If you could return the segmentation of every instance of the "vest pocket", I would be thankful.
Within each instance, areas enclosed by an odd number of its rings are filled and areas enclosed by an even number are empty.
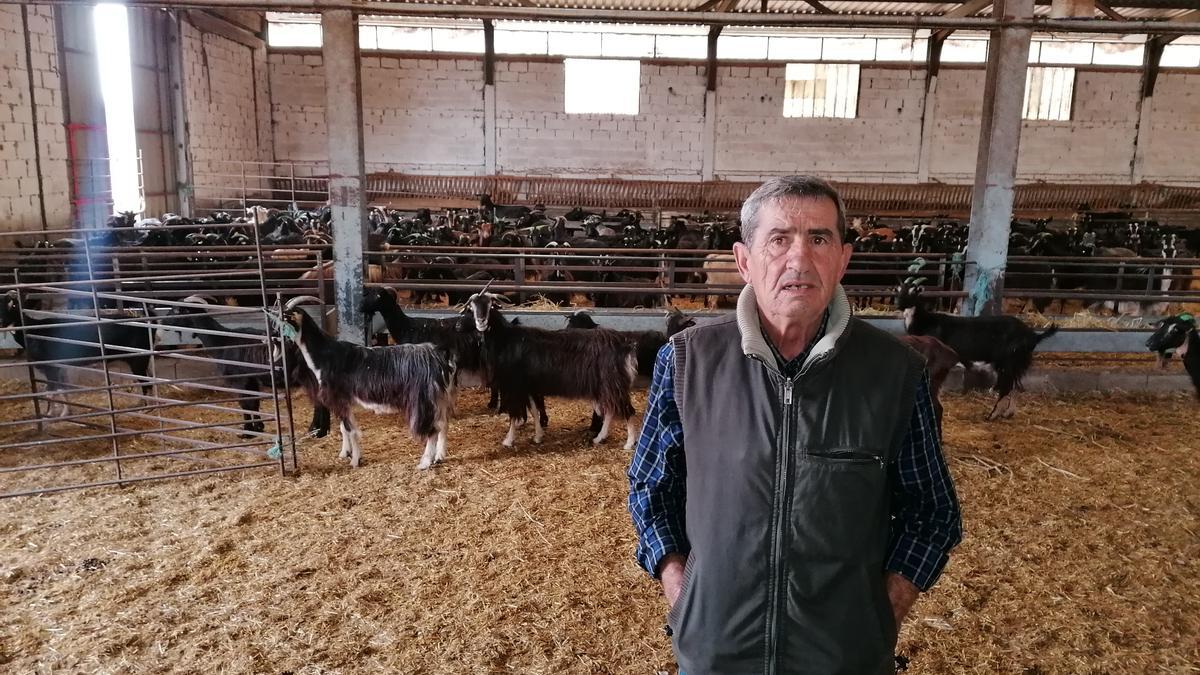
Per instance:
[[[842,464],[850,465],[861,464],[867,465],[878,464],[882,467],[887,464],[883,455],[870,452],[852,449],[838,449],[813,450],[804,456],[819,462],[833,465]]]

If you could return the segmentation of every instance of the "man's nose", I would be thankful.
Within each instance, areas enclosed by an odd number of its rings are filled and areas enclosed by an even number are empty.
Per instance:
[[[785,254],[788,267],[792,269],[806,267],[808,259],[811,253],[811,248],[801,236],[792,241]]]

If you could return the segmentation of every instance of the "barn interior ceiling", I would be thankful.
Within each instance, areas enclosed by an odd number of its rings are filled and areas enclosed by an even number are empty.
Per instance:
[[[399,0],[126,0],[128,6],[209,9],[234,9],[287,12],[319,12],[327,10],[349,10],[363,14],[417,17],[658,23],[735,26],[892,27],[988,30],[1003,27],[1030,27],[1035,30],[1058,32],[1200,34],[1200,5],[1194,0],[1034,0],[1033,18],[1018,20],[993,15],[993,4],[987,0],[949,3],[932,0],[911,0],[907,2],[871,2],[823,0],[472,0],[437,2],[411,2]],[[76,0],[42,0],[31,4],[86,4]],[[0,4],[16,4],[18,0],[0,0]]]

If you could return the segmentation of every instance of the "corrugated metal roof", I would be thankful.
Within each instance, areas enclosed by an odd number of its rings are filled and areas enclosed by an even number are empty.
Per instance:
[[[431,4],[521,7],[532,9],[545,8],[627,10],[655,10],[685,13],[702,5],[705,0],[492,0],[485,5],[478,5],[472,0],[371,0],[378,3],[400,5],[410,2]],[[852,0],[819,0],[822,5],[839,14],[866,15],[906,15],[939,16],[959,6],[960,2],[884,2]],[[1190,12],[1188,3],[1180,2],[1178,8],[1124,7],[1119,0],[1112,0],[1107,4],[1124,17],[1130,19],[1151,20],[1166,19]],[[768,13],[816,14],[820,11],[803,0],[768,0]],[[739,0],[733,12],[756,13],[761,12],[761,0]],[[1049,16],[1052,7],[1048,5],[1035,5],[1035,15],[1040,17]],[[1094,14],[1098,20],[1113,21],[1097,10]],[[974,16],[990,17],[990,6]]]

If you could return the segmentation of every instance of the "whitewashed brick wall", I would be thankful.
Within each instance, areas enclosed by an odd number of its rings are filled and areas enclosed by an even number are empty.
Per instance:
[[[562,62],[531,62],[509,61],[496,64],[498,171],[502,173],[574,176],[601,175],[699,179],[703,155],[704,99],[704,79],[697,65],[641,65],[639,113],[635,115],[589,114],[565,114],[564,109],[564,68]]]
[[[841,180],[915,180],[920,148],[921,116],[924,76],[920,69],[861,68],[857,118],[849,119],[784,118],[782,114],[785,90],[785,68],[783,64],[767,66],[722,66],[718,68],[715,170],[719,178],[745,179],[780,173],[810,172]]]
[[[200,31],[185,21],[183,25],[183,69],[186,104],[189,121],[189,140],[197,206],[208,206],[214,201],[230,201],[240,196],[243,162],[272,162],[272,142],[266,112],[269,98],[266,62],[255,64],[255,49],[220,36]],[[245,166],[248,175],[262,174],[266,167]],[[246,188],[253,189],[262,182],[248,179]]]
[[[478,174],[484,170],[482,64],[478,59],[424,59],[387,56],[363,56],[362,65],[364,111],[365,154],[368,164],[385,164],[398,171],[451,174]],[[275,152],[279,160],[325,160],[328,154],[325,120],[324,72],[320,55],[271,54],[270,62],[273,96],[272,115],[275,133]]]
[[[1023,123],[1018,164],[1018,181],[1031,181],[1119,183],[1128,181],[1137,121],[1139,74],[1134,72],[1091,71],[1079,70],[1075,84],[1072,117],[1071,121],[1027,121]],[[942,69],[938,85],[936,121],[931,156],[930,177],[945,182],[970,182],[974,176],[985,74],[982,69]]]
[[[639,115],[565,115],[563,69],[561,62],[507,58],[497,61],[497,168],[500,173],[572,176],[618,176],[699,179],[702,171],[704,108],[704,68],[698,65],[642,65]],[[747,180],[774,174],[807,171],[843,180],[912,182],[917,180],[925,74],[922,68],[862,66],[856,119],[803,119],[782,117],[785,65],[725,65],[718,68],[715,171],[719,178]],[[411,58],[367,56],[363,63],[367,160],[387,163],[401,171],[472,174],[484,172],[481,60],[472,58]],[[1134,71],[1078,71],[1072,120],[1066,122],[1030,121],[1023,125],[1018,181],[1127,182],[1137,121],[1138,73]],[[324,160],[327,154],[324,120],[323,74],[319,55],[270,55],[275,152],[279,160]],[[931,142],[930,178],[946,182],[969,183],[974,177],[985,70],[950,66],[941,70]],[[1175,182],[1200,174],[1200,74],[1164,70],[1159,79],[1146,167],[1147,179]]]
[[[1200,72],[1164,71],[1159,74],[1152,102],[1151,125],[1143,174],[1144,180],[1151,182],[1187,182],[1200,185]]]
[[[42,224],[39,202],[39,189],[43,192],[48,228],[59,228],[69,226],[70,214],[67,146],[52,8],[48,6],[29,6],[28,11],[28,35],[22,25],[20,8],[16,6],[0,7],[0,231],[39,230]],[[26,39],[29,44],[37,109],[37,131],[39,148],[35,148],[33,107],[31,103],[26,55]],[[41,175],[39,179],[36,160],[40,152]]]

